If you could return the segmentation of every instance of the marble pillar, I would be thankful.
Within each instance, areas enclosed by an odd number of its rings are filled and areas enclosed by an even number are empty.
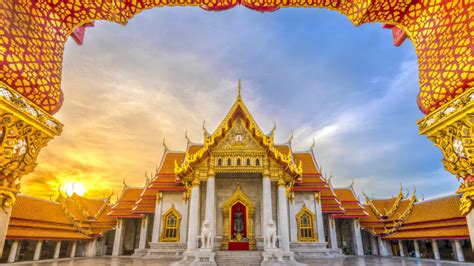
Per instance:
[[[438,245],[436,240],[432,240],[431,242],[432,244],[432,248],[434,256],[435,261],[436,260],[440,260],[440,254]]]
[[[316,223],[318,235],[318,242],[322,243],[326,242],[325,236],[324,225],[322,210],[321,199],[321,194],[318,192],[316,192],[315,195],[315,207]]]
[[[364,254],[362,239],[360,226],[359,221],[358,219],[352,219],[351,226],[352,224],[352,234],[355,247],[355,254],[359,256],[363,256]]]
[[[213,175],[209,175],[207,180],[206,191],[206,199],[205,216],[205,220],[209,222],[211,224],[211,228],[213,233],[213,236],[215,236],[216,230],[216,206],[215,197],[216,199],[215,190],[215,176]]]
[[[458,261],[463,262],[465,261],[464,255],[462,247],[460,240],[454,240],[454,245],[456,253],[456,257]]]
[[[404,244],[402,240],[398,240],[399,249],[400,253],[400,257],[404,257],[406,256],[405,253]]]
[[[11,246],[7,262],[10,263],[15,262],[18,253],[19,243],[21,241],[17,240],[14,240]]]
[[[119,219],[121,218],[117,219],[117,225],[116,225],[114,241],[113,246],[112,256],[117,256],[121,255],[122,251],[123,235],[123,219]]]
[[[415,256],[418,260],[421,256],[420,250],[419,243],[417,240],[414,240],[414,242]]]
[[[41,255],[42,246],[43,242],[44,241],[40,240],[36,242],[34,253],[33,260],[36,261],[40,259]]]
[[[466,220],[467,222],[470,239],[471,242],[469,243],[473,243],[471,246],[474,250],[474,207],[466,216]]]
[[[156,197],[156,201],[154,217],[152,233],[152,237],[151,242],[154,243],[158,243],[159,241],[160,236],[161,224],[162,216],[161,218],[162,212],[162,192],[157,192]]]
[[[55,245],[55,249],[53,258],[56,259],[58,259],[60,255],[61,243],[61,241],[57,241]]]
[[[72,246],[70,252],[70,258],[74,258],[76,255],[76,253],[77,241],[73,241],[72,244]]]
[[[3,251],[6,239],[6,236],[10,219],[11,213],[11,207],[5,207],[5,210],[0,210],[0,259],[3,255]]]
[[[262,196],[263,204],[263,215],[262,232],[264,232],[265,226],[272,217],[272,201],[271,194],[272,196],[271,189],[271,183],[269,175],[264,175],[262,179],[263,197]]]
[[[141,221],[141,225],[139,243],[139,249],[146,249],[146,244],[149,220],[148,215],[145,214]]]
[[[330,216],[328,216],[329,234],[330,246],[332,249],[336,249],[338,248],[337,237],[336,224],[336,220]]]
[[[376,237],[372,235],[370,235],[371,249],[371,254],[374,255],[379,255],[377,241]]]
[[[187,251],[195,251],[197,247],[197,237],[199,230],[199,205],[200,183],[198,177],[195,177],[192,183],[191,195],[190,204],[189,211],[190,209],[189,218],[188,230],[187,247]]]
[[[381,236],[377,236],[377,239],[380,251],[380,256],[385,256],[383,257],[389,256],[388,254],[388,250],[386,244],[384,240],[382,240]]]
[[[289,235],[288,212],[288,203],[286,193],[286,185],[282,177],[278,182],[278,216],[279,214],[278,221],[278,225],[281,238],[280,247],[283,251],[290,251],[289,239]]]
[[[86,256],[88,257],[92,257],[96,256],[97,247],[96,249],[97,243],[97,238],[94,238],[94,239],[88,242],[87,241]]]

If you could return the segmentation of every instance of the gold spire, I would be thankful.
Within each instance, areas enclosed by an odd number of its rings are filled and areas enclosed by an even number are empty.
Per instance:
[[[241,100],[241,80],[239,77],[238,86],[238,94],[237,99],[240,100]]]

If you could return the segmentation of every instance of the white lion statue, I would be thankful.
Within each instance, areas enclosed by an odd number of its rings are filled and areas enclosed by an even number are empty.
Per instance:
[[[275,224],[275,222],[271,219],[270,219],[265,227],[265,242],[267,246],[267,248],[271,249],[275,249],[276,248],[277,236],[277,230]]]
[[[210,222],[206,221],[204,221],[201,230],[201,249],[212,249],[213,247],[213,234]]]

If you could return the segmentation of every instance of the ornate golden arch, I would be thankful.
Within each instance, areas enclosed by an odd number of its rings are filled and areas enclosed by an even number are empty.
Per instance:
[[[228,244],[231,239],[231,210],[234,205],[239,202],[246,207],[246,219],[247,233],[249,241],[249,246],[250,250],[256,250],[256,245],[254,233],[254,224],[255,210],[255,206],[245,193],[244,194],[241,190],[240,184],[238,184],[236,190],[231,197],[227,199],[224,203],[222,208],[223,212],[224,222],[224,231],[223,238],[221,246],[223,250],[228,250]]]
[[[178,211],[174,206],[174,203],[169,210],[165,212],[162,216],[162,228],[160,240],[162,242],[179,242],[180,238],[180,229],[181,215]],[[170,227],[168,223],[168,217],[172,215],[176,217],[175,225],[171,228]],[[167,235],[167,229],[171,229],[176,230],[175,234],[171,235]]]
[[[303,242],[314,242],[318,240],[316,233],[315,223],[316,219],[315,215],[311,210],[307,208],[305,204],[304,204],[300,211],[296,214],[297,227],[298,237],[298,241]],[[303,219],[305,215],[309,216],[310,220],[309,219],[310,224],[304,228],[303,227]],[[302,234],[302,230],[305,230],[303,229],[309,230],[310,234]]]

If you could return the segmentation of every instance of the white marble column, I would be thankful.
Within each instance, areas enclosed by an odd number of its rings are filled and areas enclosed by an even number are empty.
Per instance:
[[[19,245],[19,240],[14,240],[11,246],[7,262],[10,263],[15,262],[17,256]]]
[[[43,242],[44,241],[40,240],[36,242],[34,253],[33,260],[36,261],[40,259],[41,255],[42,246]]]
[[[189,219],[188,228],[187,251],[194,251],[197,247],[197,237],[199,229],[199,202],[200,186],[200,182],[197,176],[193,179],[192,185],[191,194]]]
[[[117,256],[121,255],[122,251],[123,233],[123,219],[119,218],[117,220],[117,225],[116,225],[114,241],[113,246],[112,256]]]
[[[278,182],[278,216],[279,214],[278,220],[279,228],[281,239],[280,248],[284,251],[290,251],[289,239],[289,235],[288,214],[288,203],[286,193],[286,185],[282,177]]]
[[[371,254],[374,255],[379,255],[377,241],[376,237],[372,235],[370,235],[371,249]]]
[[[464,255],[462,247],[460,240],[454,240],[454,244],[456,253],[456,257],[458,261],[463,262],[465,261]]]
[[[215,180],[214,171],[210,169],[207,181],[206,190],[206,199],[205,216],[205,220],[209,222],[210,222],[213,234],[213,236],[215,236],[216,228],[216,214],[215,193]]]
[[[398,240],[398,242],[400,253],[400,257],[405,257],[406,255],[405,256],[404,244],[402,240]]]
[[[262,232],[264,232],[265,225],[267,224],[270,219],[272,219],[272,199],[271,194],[272,196],[271,189],[271,183],[269,175],[269,171],[268,172],[263,174],[268,174],[268,175],[264,175],[262,179],[263,193],[263,198],[262,196],[263,204],[263,217]]]
[[[440,260],[440,257],[439,248],[436,240],[432,240],[432,248],[434,256],[435,261],[436,260]]]
[[[76,254],[77,241],[73,241],[72,244],[72,246],[70,252],[70,258],[74,258]]]
[[[97,238],[94,238],[94,239],[88,242],[87,241],[86,256],[88,257],[92,257],[96,256],[96,254],[97,248],[96,250],[97,242]]]
[[[388,252],[385,241],[382,240],[381,236],[377,236],[377,239],[380,251],[380,256],[384,256],[384,257],[388,256]]]
[[[414,240],[414,241],[415,257],[418,258],[422,257],[421,256],[419,244],[420,243],[416,240]]]
[[[156,197],[156,201],[154,217],[152,233],[152,237],[151,242],[154,243],[158,243],[159,241],[161,227],[161,223],[162,217],[161,218],[162,212],[162,199],[163,195],[162,192],[157,192]]]
[[[472,243],[472,247],[474,250],[474,207],[466,216],[466,220],[467,222],[470,239],[471,242],[469,243]]]
[[[354,241],[355,247],[355,251],[356,255],[361,256],[365,255],[364,254],[363,245],[362,240],[360,227],[359,220],[357,219],[352,219],[352,234]]]
[[[11,214],[11,207],[7,208],[4,209],[6,210],[0,210],[0,258],[2,258],[6,237],[7,232]]]
[[[337,249],[338,247],[337,240],[336,221],[335,219],[330,216],[328,216],[329,234],[330,243],[330,247],[333,249]]]
[[[140,237],[139,242],[139,249],[146,249],[146,244],[148,228],[149,221],[148,216],[149,215],[145,214],[141,221]]]
[[[325,236],[324,225],[322,210],[321,200],[321,196],[320,192],[315,192],[315,207],[316,223],[318,235],[318,242],[322,243],[326,242]]]
[[[53,258],[56,259],[58,259],[60,255],[61,243],[61,241],[57,241],[55,245],[55,249]]]

